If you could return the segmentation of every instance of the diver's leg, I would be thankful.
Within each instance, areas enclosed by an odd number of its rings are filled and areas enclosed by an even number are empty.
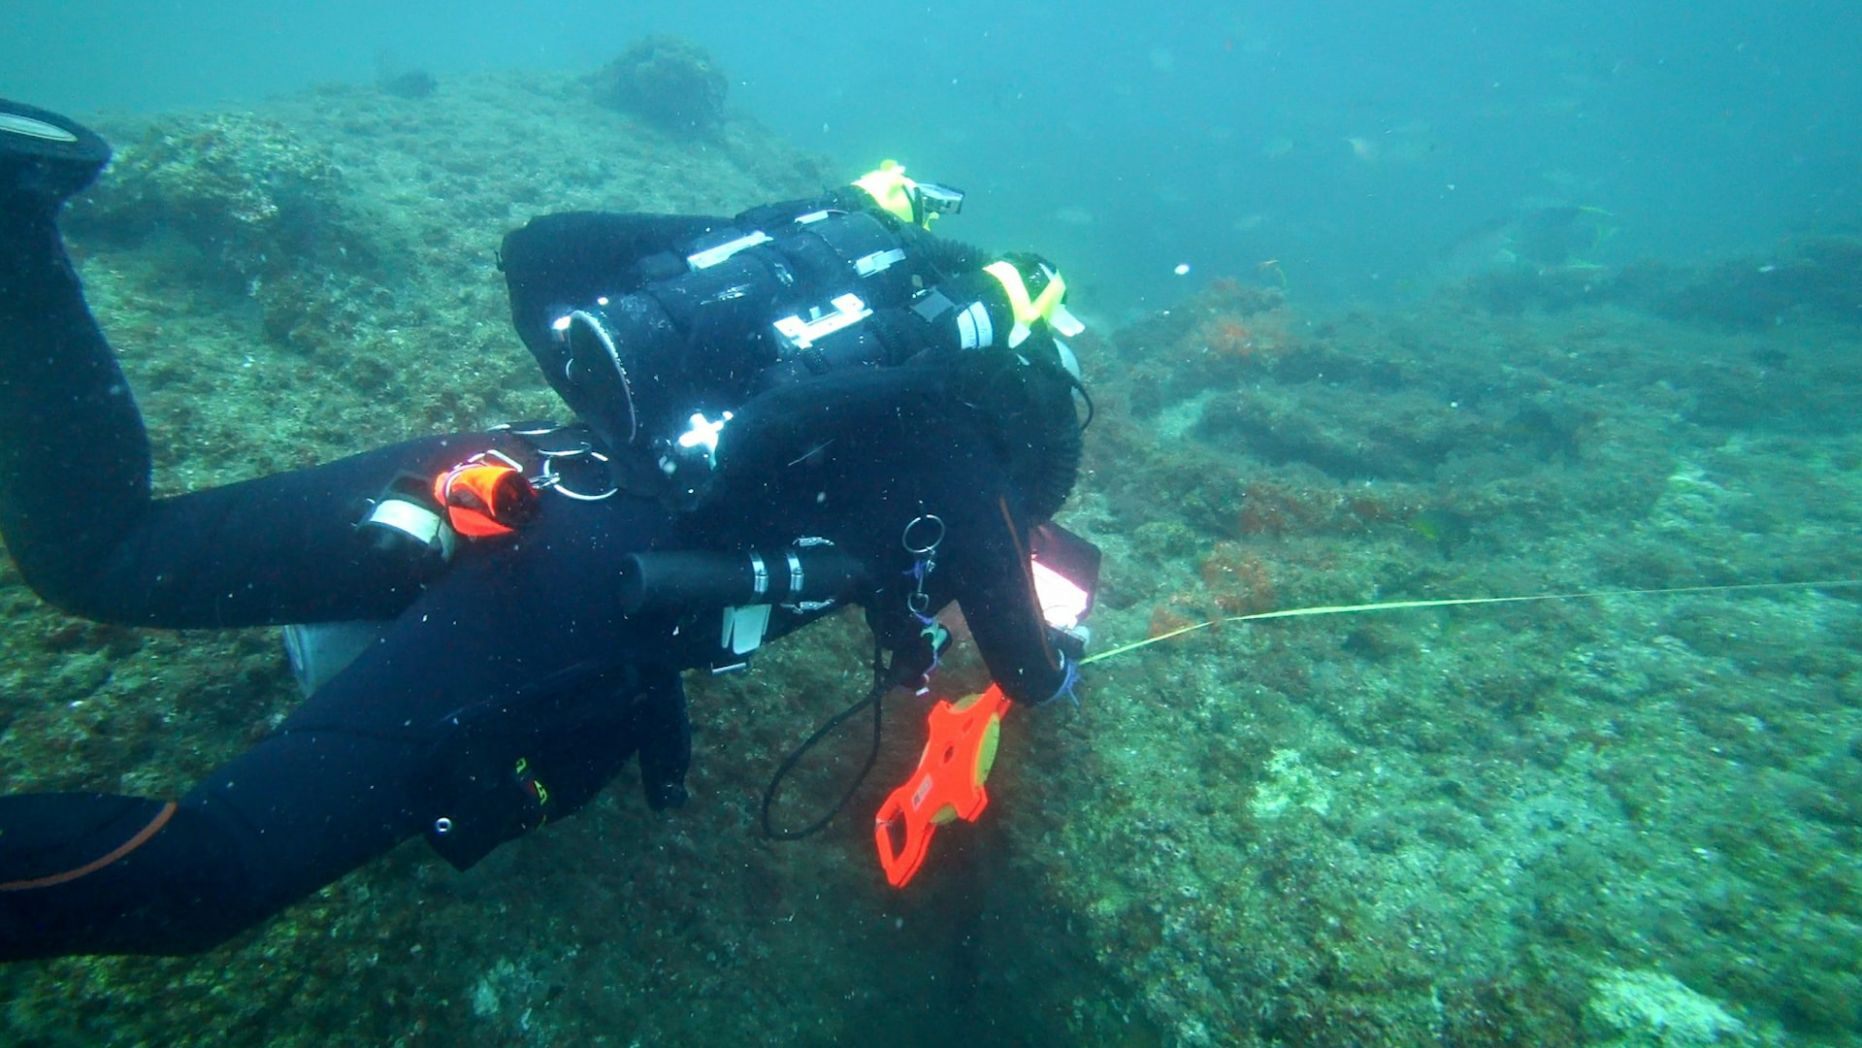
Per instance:
[[[0,532],[27,582],[43,597],[67,611],[101,620],[166,627],[210,627],[391,616],[410,601],[438,567],[428,560],[378,548],[354,527],[366,504],[402,471],[429,475],[495,444],[486,436],[431,438],[303,470],[156,501],[150,499],[150,448],[141,417],[113,352],[90,313],[57,229],[56,216],[65,198],[88,183],[110,154],[102,139],[60,116],[0,100]]]
[[[53,114],[0,100],[0,479],[0,521],[13,545],[27,549],[56,547],[83,558],[113,544],[124,517],[139,513],[149,494],[149,448],[137,408],[109,346],[89,313],[54,220],[65,199],[88,183],[109,157],[109,148],[96,134]]]
[[[447,567],[438,555],[409,537],[357,526],[374,500],[402,473],[428,479],[480,451],[501,446],[518,452],[498,434],[471,434],[410,441],[307,468],[155,500],[129,518],[116,542],[101,549],[70,549],[48,535],[37,544],[14,532],[0,514],[9,548],[30,585],[46,600],[71,613],[103,621],[169,628],[213,628],[394,617]],[[0,471],[0,508],[10,499],[16,477]],[[455,564],[477,557],[481,551],[469,545],[455,556]]]
[[[624,669],[628,646],[598,606],[599,578],[586,578],[605,536],[586,533],[578,550],[566,535],[539,528],[537,553],[462,565],[384,632],[381,641],[304,703],[272,737],[216,770],[175,804],[100,795],[31,795],[0,798],[0,960],[80,953],[185,953],[210,948],[415,834],[425,833],[443,856],[463,868],[521,832],[567,814],[593,796],[634,752],[626,698],[639,678]]]
[[[61,115],[0,98],[0,200],[15,193],[37,197],[56,205],[87,186],[110,157],[110,147],[97,135]]]
[[[223,880],[238,867],[221,859],[231,851],[216,825],[170,802],[97,794],[70,794],[0,796],[0,961],[80,953],[179,953],[209,945],[226,934],[217,927],[238,892]]]
[[[220,769],[177,803],[97,794],[47,794],[0,797],[0,961],[74,954],[179,954],[205,950],[252,926],[414,833],[412,783],[402,772],[418,756],[401,743],[350,737],[299,735],[275,737]]]

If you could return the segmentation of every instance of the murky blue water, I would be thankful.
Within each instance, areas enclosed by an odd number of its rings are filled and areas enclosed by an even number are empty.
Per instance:
[[[511,67],[593,68],[642,32],[679,32],[713,51],[734,78],[733,101],[805,146],[861,169],[882,155],[904,158],[919,172],[977,190],[966,235],[1001,244],[1032,243],[1090,273],[1086,307],[1116,312],[1175,301],[1207,275],[1256,272],[1267,261],[1307,296],[1358,298],[1395,292],[1490,261],[1514,226],[1547,208],[1588,207],[1609,214],[1607,237],[1572,241],[1569,257],[1598,262],[1754,247],[1786,233],[1853,229],[1862,219],[1862,75],[1853,59],[1862,8],[1836,0],[1770,6],[1739,2],[1422,3],[1391,7],[1333,0],[1297,5],[952,2],[890,6],[863,19],[830,4],[370,4],[135,3],[92,1],[13,10],[0,44],[0,93],[78,111],[227,104],[324,81],[367,81],[386,68],[427,68],[438,74]]]

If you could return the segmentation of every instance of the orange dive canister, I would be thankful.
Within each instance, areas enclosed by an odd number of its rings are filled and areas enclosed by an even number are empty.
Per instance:
[[[539,508],[539,496],[536,488],[513,463],[494,453],[481,453],[438,475],[434,480],[433,494],[436,501],[445,508],[449,523],[458,534],[470,538],[496,537],[510,534],[534,520]]]

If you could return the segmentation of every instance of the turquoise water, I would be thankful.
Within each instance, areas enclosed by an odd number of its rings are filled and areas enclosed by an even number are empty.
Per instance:
[[[1219,615],[1417,598],[1609,591],[1577,601],[1228,624],[1093,666],[1077,706],[1014,711],[983,823],[949,829],[910,893],[883,886],[865,819],[919,748],[917,708],[899,701],[880,769],[839,824],[805,844],[769,844],[754,833],[756,798],[780,754],[857,690],[866,639],[857,621],[829,623],[769,653],[750,677],[692,682],[698,751],[690,809],[651,816],[625,780],[579,817],[514,843],[463,876],[409,844],[206,958],[17,964],[0,971],[0,1038],[15,1044],[173,1043],[909,1043],[1854,1044],[1862,1041],[1862,591],[1836,586],[1638,596],[1624,591],[1851,579],[1862,506],[1862,298],[1849,7],[1648,6],[1632,17],[1565,5],[1495,17],[1451,5],[1395,16],[1185,14],[1166,27],[1137,9],[908,10],[883,26],[746,15],[722,5],[523,17],[470,9],[399,18],[337,5],[327,16],[88,4],[26,15],[0,44],[0,90],[93,118],[120,146],[118,164],[69,219],[86,286],[150,417],[162,491],[226,481],[401,438],[559,411],[510,332],[491,246],[533,214],[576,207],[725,211],[855,175],[884,153],[973,193],[952,233],[1003,247],[1034,244],[1063,263],[1093,332],[1078,344],[1101,416],[1088,434],[1088,471],[1062,519],[1106,548],[1098,651]],[[180,635],[89,626],[44,610],[7,566],[0,575],[0,781],[8,788],[172,793],[273,725],[297,697],[271,632]],[[696,142],[598,104],[586,78],[644,29],[684,32],[730,73],[733,119]],[[383,89],[415,69],[434,75],[432,94]]]
[[[799,146],[861,169],[895,152],[932,176],[981,190],[971,224],[983,239],[1039,244],[1058,256],[1087,260],[1104,310],[1165,306],[1208,279],[1277,258],[1304,291],[1337,299],[1389,294],[1492,253],[1492,231],[1547,206],[1591,205],[1618,215],[1602,262],[1759,246],[1784,233],[1855,228],[1862,146],[1862,84],[1849,43],[1862,33],[1862,11],[1840,0],[1809,0],[1777,9],[1736,2],[1530,3],[1501,9],[1450,1],[1381,10],[1333,0],[1286,9],[1196,2],[1169,9],[1122,0],[1087,5],[950,3],[899,8],[868,19],[809,4],[761,8],[742,3],[389,5],[349,2],[262,9],[239,3],[140,4],[88,2],[18,10],[0,45],[0,92],[86,112],[238,104],[323,82],[369,82],[384,72],[424,68],[442,76],[496,69],[583,71],[597,67],[642,33],[673,32],[702,42],[732,75],[734,103]]]

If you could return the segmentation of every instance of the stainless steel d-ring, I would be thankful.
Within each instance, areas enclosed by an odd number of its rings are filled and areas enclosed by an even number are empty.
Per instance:
[[[934,514],[924,514],[914,518],[903,530],[901,537],[902,546],[909,553],[920,556],[934,552],[939,546],[945,536],[946,526],[940,517]],[[912,539],[914,530],[922,526],[931,531],[930,541],[926,543],[914,543]]]
[[[600,501],[616,494],[619,486],[611,487],[605,491],[597,493],[580,492],[569,488],[555,468],[556,458],[570,456],[542,456],[538,487],[546,487],[550,490],[569,498],[581,501]],[[587,457],[604,464],[609,461],[609,457],[601,452],[590,449],[586,453]]]

